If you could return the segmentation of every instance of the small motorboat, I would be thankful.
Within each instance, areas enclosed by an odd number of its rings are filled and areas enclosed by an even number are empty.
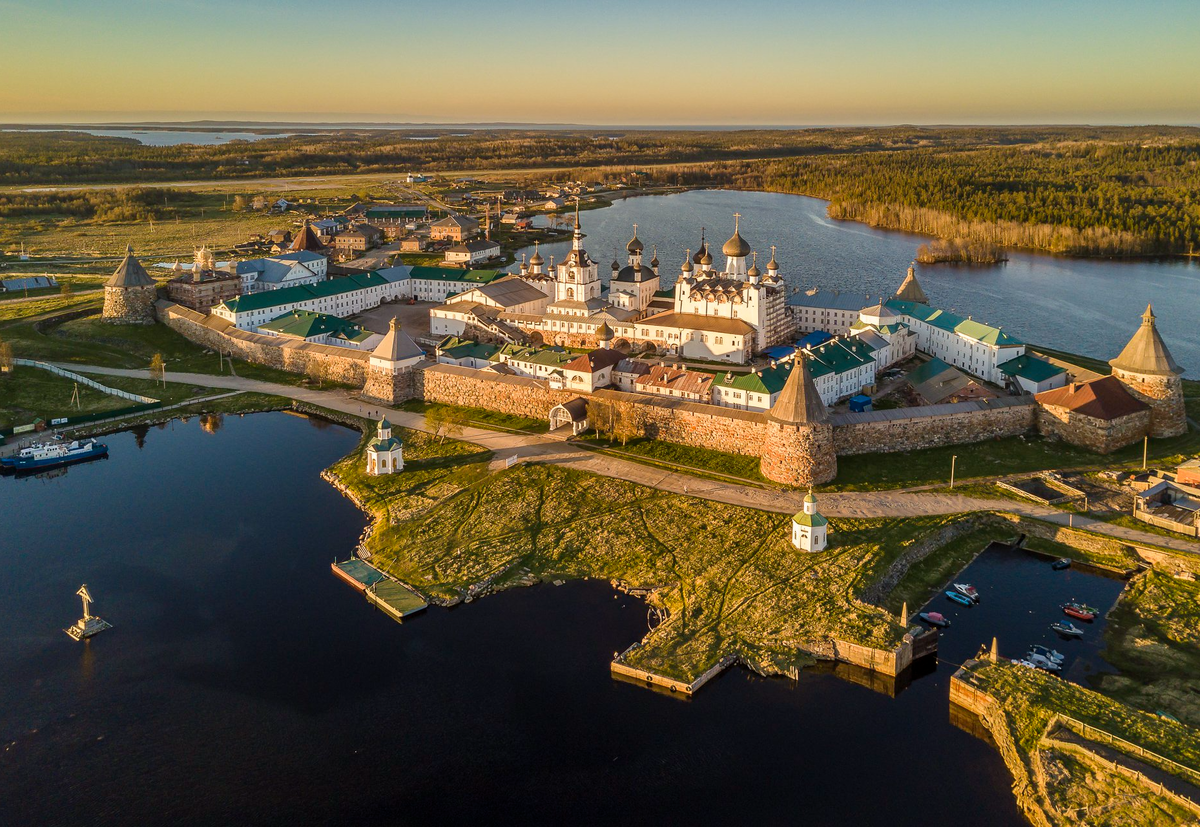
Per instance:
[[[1067,558],[1059,558],[1050,565],[1053,570],[1064,570],[1071,567],[1071,561]]]
[[[1048,672],[1057,672],[1061,671],[1062,665],[1042,656],[1031,652],[1026,656],[1026,660],[1038,668]]]
[[[949,590],[945,591],[945,596],[949,599],[964,606],[974,606],[974,601],[969,597],[956,591]]]
[[[973,602],[979,602],[979,595],[977,590],[973,585],[962,583],[953,583],[953,589],[960,594],[968,598]]]
[[[1080,637],[1084,635],[1084,630],[1069,622],[1056,622],[1051,624],[1050,628],[1057,633],[1065,637]]]
[[[1065,660],[1065,656],[1055,650],[1040,644],[1035,644],[1030,647],[1029,652],[1046,658],[1060,664]]]
[[[1035,669],[1037,668],[1036,664],[1024,659],[1013,660],[1014,664],[1028,668]]]
[[[1067,616],[1089,622],[1095,619],[1095,611],[1084,605],[1072,602],[1061,605],[1063,611]]]
[[[918,618],[936,627],[943,628],[950,626],[950,621],[940,613],[932,612],[919,612]]]

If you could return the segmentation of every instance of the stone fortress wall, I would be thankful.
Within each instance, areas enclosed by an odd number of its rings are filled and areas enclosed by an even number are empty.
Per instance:
[[[157,306],[159,320],[196,344],[254,363],[291,372],[308,374],[319,373],[322,379],[352,385],[366,385],[370,352],[335,346],[301,342],[240,330],[226,320],[203,314],[172,302],[160,300]]]
[[[229,323],[164,300],[157,303],[158,319],[194,342],[248,361],[298,373],[320,373],[323,379],[362,386],[364,395],[392,405],[413,398],[459,406],[481,408],[534,419],[546,419],[553,407],[579,396],[616,406],[634,425],[634,431],[654,439],[742,455],[763,457],[763,475],[792,486],[829,481],[836,472],[836,461],[820,448],[832,440],[833,456],[906,451],[991,440],[1039,431],[1078,443],[1079,424],[1054,418],[1028,395],[908,409],[832,415],[829,425],[809,425],[785,434],[763,414],[677,399],[602,389],[589,394],[551,388],[547,382],[529,377],[506,376],[462,367],[425,362],[392,375],[370,369],[370,353],[340,347],[297,342],[236,329]],[[1126,434],[1085,433],[1089,447],[1101,452]],[[1145,428],[1144,421],[1128,426]]]

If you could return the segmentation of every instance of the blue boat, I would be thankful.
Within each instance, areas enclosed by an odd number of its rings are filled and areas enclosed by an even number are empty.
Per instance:
[[[965,606],[973,606],[974,602],[968,597],[956,591],[946,590],[945,594],[948,599]]]
[[[1052,563],[1051,566],[1053,570],[1064,570],[1071,567],[1071,561],[1066,558],[1060,558]]]
[[[106,456],[108,452],[107,446],[93,439],[87,439],[82,441],[58,441],[30,446],[22,449],[16,456],[0,458],[0,469],[13,472],[44,470]]]

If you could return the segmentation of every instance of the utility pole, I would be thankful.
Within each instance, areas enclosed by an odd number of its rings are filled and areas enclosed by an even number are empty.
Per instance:
[[[952,454],[952,463],[950,479],[950,488],[953,489],[955,476],[956,462],[957,456]]]
[[[1143,463],[1142,469],[1143,471],[1147,470],[1148,444],[1148,434],[1144,438]]]

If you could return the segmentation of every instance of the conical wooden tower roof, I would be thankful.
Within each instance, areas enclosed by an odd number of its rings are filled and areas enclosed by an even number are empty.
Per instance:
[[[106,286],[130,288],[135,287],[153,286],[155,283],[138,260],[134,255],[132,245],[128,245],[125,257],[110,279],[106,282]]]
[[[1152,306],[1148,305],[1143,315],[1141,325],[1116,359],[1110,360],[1110,364],[1113,368],[1134,373],[1149,375],[1178,375],[1185,371],[1174,361],[1165,343],[1157,330]]]
[[[910,265],[905,278],[896,294],[897,299],[924,304],[930,304],[928,298],[917,280],[915,273],[915,267]]]
[[[825,423],[829,421],[828,411],[817,390],[804,357],[797,352],[792,369],[777,400],[768,413],[770,419],[780,423],[793,425]]]
[[[289,249],[292,252],[299,252],[304,251],[317,252],[321,251],[324,247],[316,233],[312,228],[308,220],[306,220],[301,229],[294,238]]]
[[[399,320],[395,317],[391,320],[389,331],[372,353],[373,358],[395,362],[423,356],[424,352],[418,347],[411,337],[400,328]]]

